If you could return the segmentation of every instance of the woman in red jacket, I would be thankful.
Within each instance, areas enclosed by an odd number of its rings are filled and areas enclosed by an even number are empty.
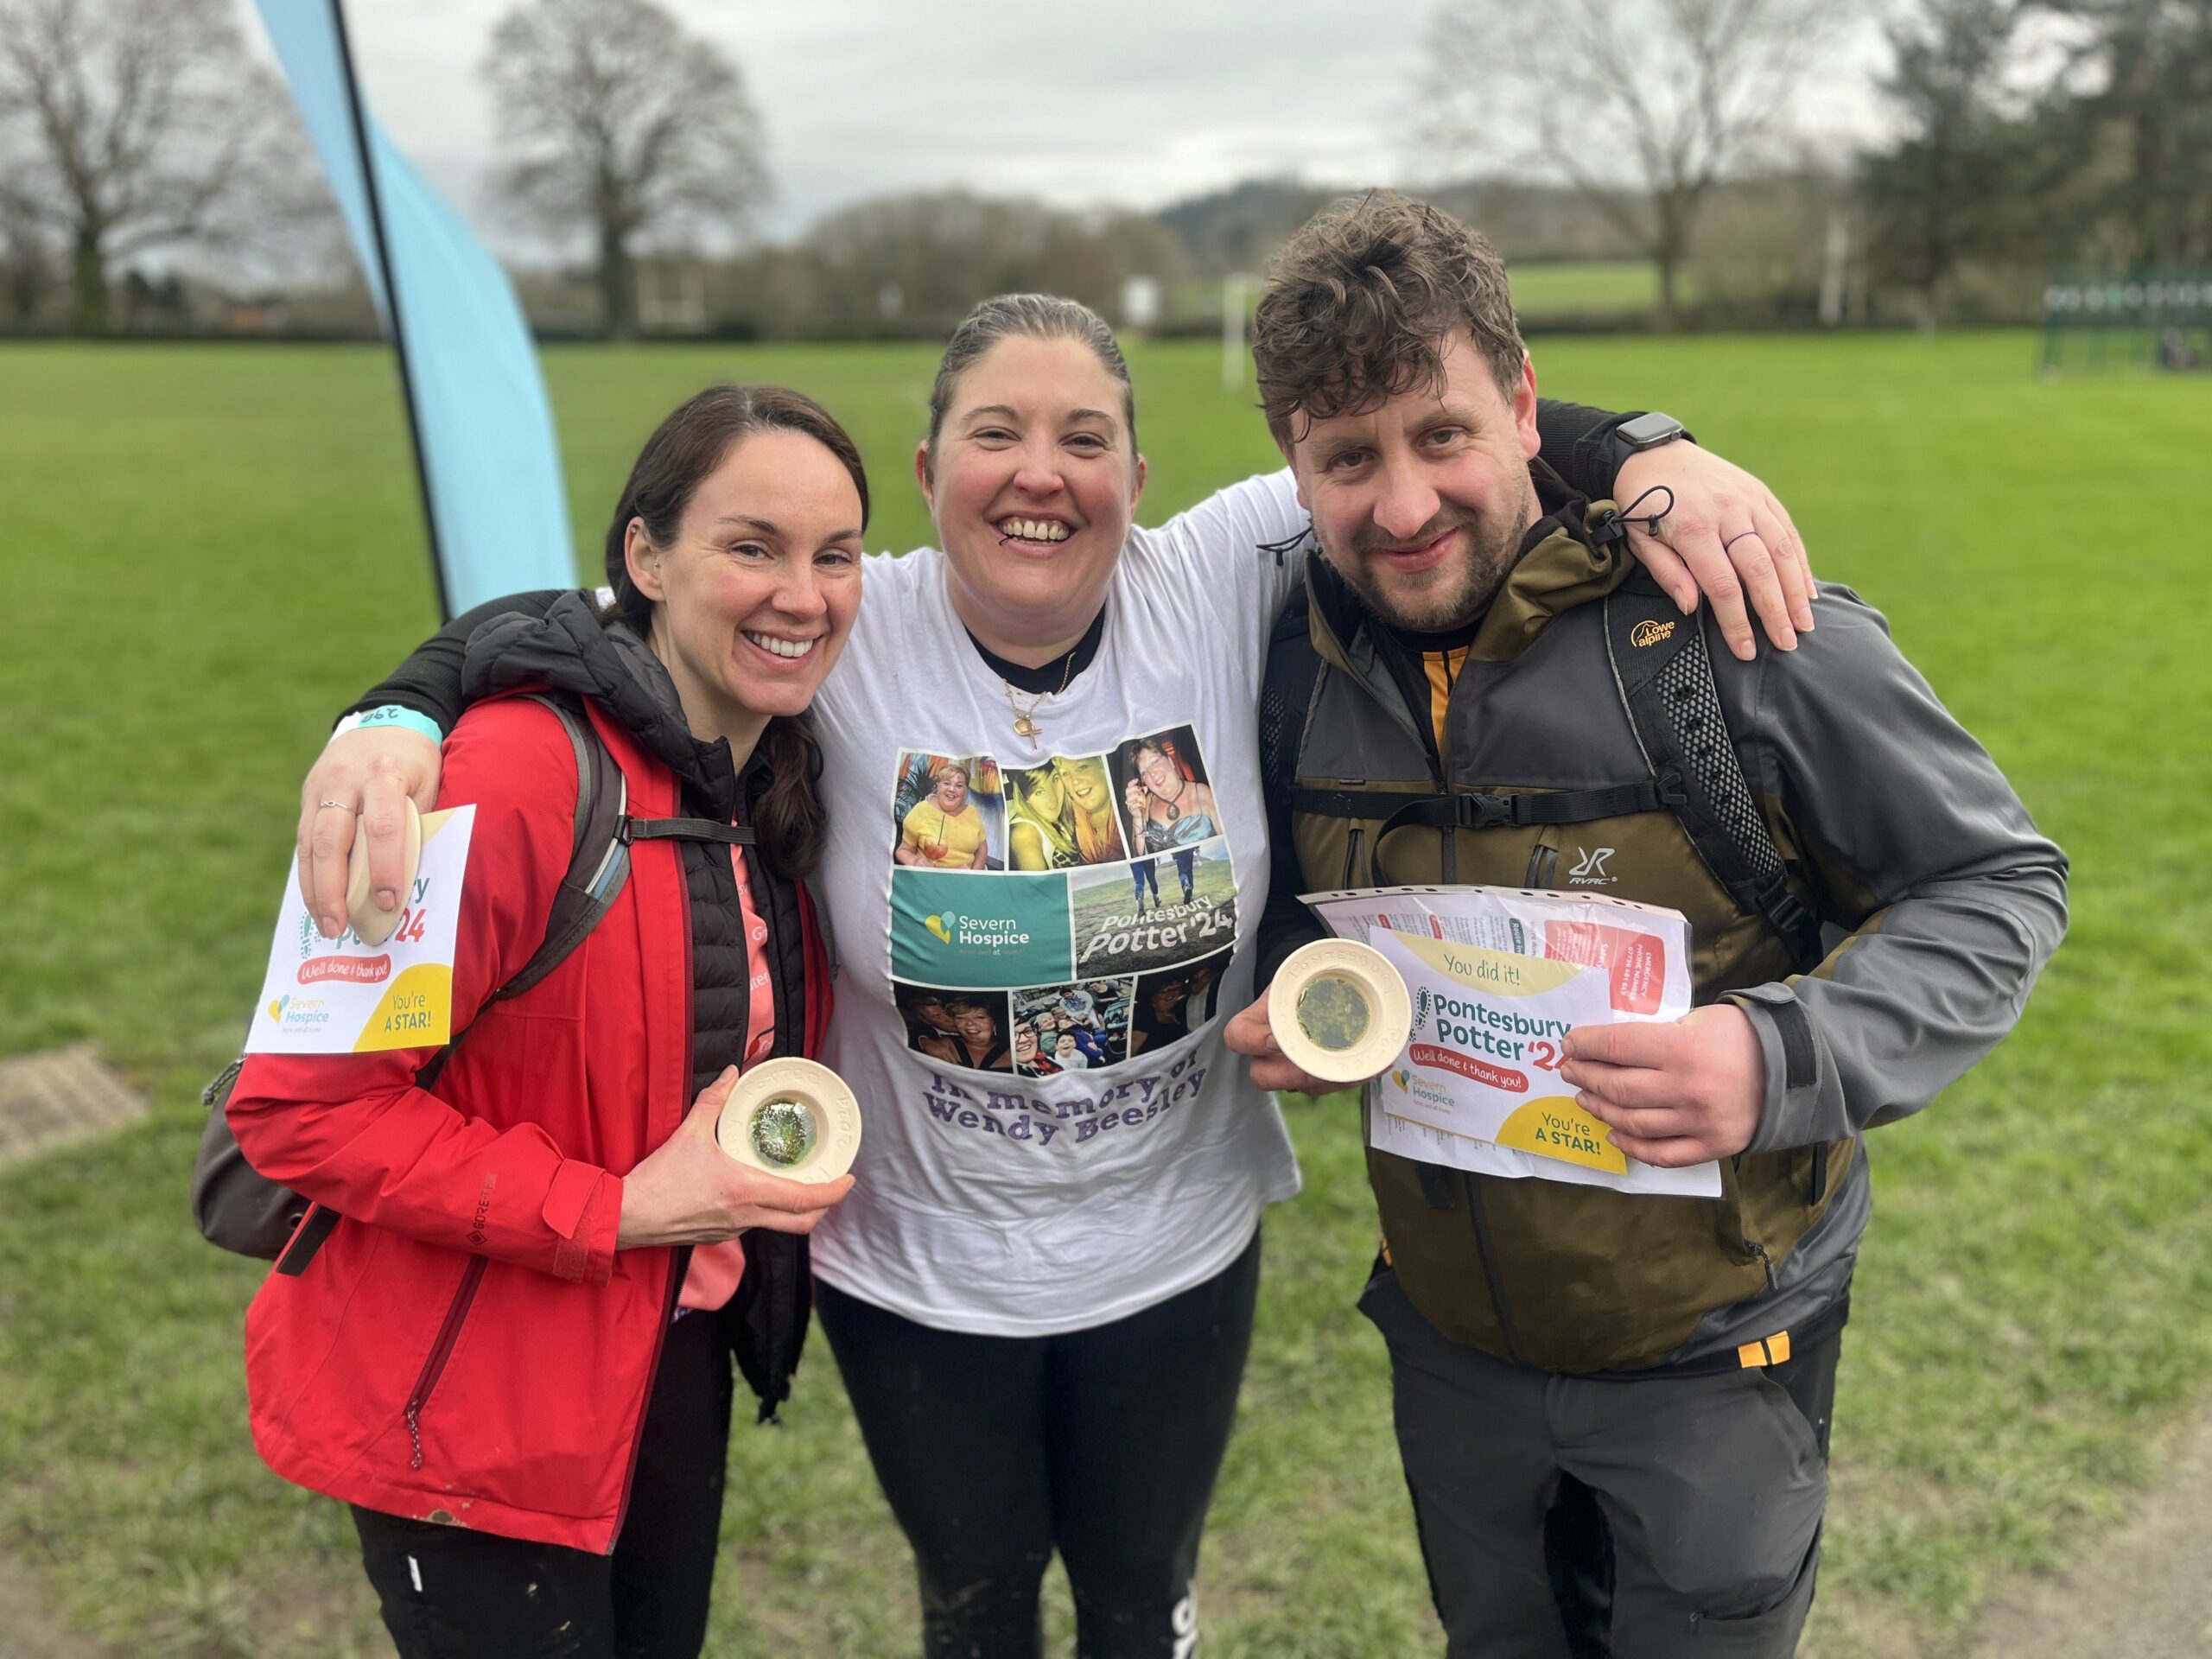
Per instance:
[[[734,1348],[768,1409],[782,1396],[805,1318],[804,1235],[850,1185],[804,1185],[748,1171],[718,1151],[713,1123],[740,1068],[779,1053],[813,1052],[828,1007],[826,957],[804,887],[823,835],[806,706],[849,635],[859,605],[867,481],[849,436],[813,402],[782,389],[718,386],[676,410],[645,446],[613,518],[606,549],[612,608],[573,595],[543,618],[494,623],[471,639],[466,674],[483,696],[447,741],[439,805],[477,808],[457,925],[452,1052],[430,1091],[416,1084],[427,1052],[251,1058],[233,1090],[229,1122],[253,1166],[345,1217],[300,1276],[270,1275],[247,1315],[247,1368],[255,1442],[277,1473],[351,1503],[385,1621],[403,1655],[696,1655],[702,1641],[721,1510]],[[626,883],[583,944],[529,991],[491,1000],[537,948],[571,854],[577,779],[574,748],[552,711],[518,691],[576,695],[625,778],[630,816],[751,826],[751,847],[717,838],[637,841]],[[344,809],[325,807],[316,835],[351,836]]]

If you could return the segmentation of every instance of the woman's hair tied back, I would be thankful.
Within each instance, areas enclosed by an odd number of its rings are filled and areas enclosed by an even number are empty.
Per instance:
[[[616,505],[605,540],[605,577],[614,595],[613,614],[642,635],[649,632],[652,602],[636,588],[628,574],[626,554],[629,525],[638,520],[652,544],[665,547],[675,542],[685,512],[697,490],[744,438],[766,431],[791,431],[815,439],[830,451],[851,478],[860,498],[861,528],[867,527],[870,501],[864,467],[857,447],[842,425],[821,405],[801,392],[777,385],[724,383],[709,386],[677,407],[660,423],[640,450]]]
[[[1134,394],[1128,365],[1111,327],[1098,314],[1079,302],[1057,296],[1026,293],[995,296],[978,302],[956,327],[943,354],[931,393],[927,448],[932,472],[938,439],[962,374],[1001,341],[1012,338],[1074,340],[1088,348],[1105,370],[1121,383],[1124,421],[1133,454],[1135,448]]]

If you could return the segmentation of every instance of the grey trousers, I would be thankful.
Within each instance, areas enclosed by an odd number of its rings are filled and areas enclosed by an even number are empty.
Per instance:
[[[1719,1655],[1784,1659],[1794,1652],[1812,1598],[1826,1494],[1825,1440],[1783,1384],[1764,1370],[1617,1379],[1560,1376],[1510,1364],[1445,1338],[1418,1313],[1387,1268],[1371,1280],[1360,1306],[1382,1332],[1391,1353],[1396,1433],[1449,1659],[1568,1659],[1587,1639],[1570,1643],[1546,1548],[1546,1518],[1564,1484],[1588,1489],[1613,1547],[1610,1650],[1622,1659],[1718,1659]]]

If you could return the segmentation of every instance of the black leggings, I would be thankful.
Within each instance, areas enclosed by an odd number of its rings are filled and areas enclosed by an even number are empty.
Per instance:
[[[1184,1659],[1197,1648],[1192,1584],[1206,1508],[1229,1436],[1251,1332],[1261,1257],[1257,1234],[1239,1258],[1217,1277],[1154,1306],[1102,1326],[1053,1337],[1004,1338],[928,1328],[817,1281],[816,1303],[882,1487],[917,1556],[926,1659],[1030,1659],[1042,1649],[1039,1593],[1045,1567],[1057,1548],[1072,1586],[1082,1659]]]
[[[677,1320],[666,1336],[643,1428],[627,1511],[612,1556],[398,1517],[353,1506],[365,1567],[401,1659],[694,1659],[703,1644],[718,1543],[733,1391],[730,1342],[721,1313],[699,1312]]]

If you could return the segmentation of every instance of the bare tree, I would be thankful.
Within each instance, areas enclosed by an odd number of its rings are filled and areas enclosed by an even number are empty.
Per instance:
[[[1657,270],[1661,325],[1671,327],[1680,321],[1678,279],[1699,214],[1716,183],[1773,148],[1788,130],[1793,98],[1818,56],[1855,16],[1854,0],[1446,0],[1431,19],[1425,137],[1449,152],[1535,177],[1564,180],[1586,196]]]
[[[10,222],[55,236],[67,247],[77,328],[99,333],[108,325],[110,268],[116,260],[167,245],[234,236],[270,212],[272,180],[292,177],[286,147],[276,140],[288,130],[290,105],[273,78],[247,56],[230,0],[0,0],[0,192]]]
[[[633,257],[642,238],[701,228],[737,228],[767,193],[762,126],[734,64],[709,42],[684,33],[671,16],[650,0],[536,0],[508,13],[497,28],[481,71],[494,96],[511,157],[499,175],[502,190],[519,219],[563,238],[588,229],[593,234],[605,325],[611,334],[626,338],[636,327]]]
[[[49,290],[51,263],[45,233],[13,194],[0,191],[0,291],[4,291],[10,319],[16,326],[27,327],[35,325]]]

